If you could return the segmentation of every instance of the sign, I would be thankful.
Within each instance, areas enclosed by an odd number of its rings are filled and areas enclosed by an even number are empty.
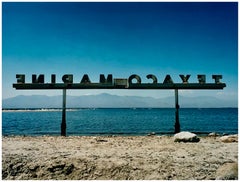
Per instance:
[[[13,87],[17,89],[223,89],[227,85],[221,82],[222,75],[212,75],[213,83],[206,83],[206,75],[197,75],[196,80],[198,81],[195,83],[189,83],[188,81],[191,75],[179,75],[181,83],[174,83],[174,82],[170,75],[166,75],[162,82],[160,83],[155,75],[151,74],[146,75],[146,78],[151,81],[148,83],[142,83],[140,75],[133,74],[127,78],[113,78],[112,74],[108,74],[106,79],[105,74],[100,74],[99,81],[98,83],[92,83],[88,75],[89,74],[84,74],[81,79],[79,83],[74,83],[74,76],[71,74],[66,74],[62,76],[62,83],[56,83],[56,75],[51,73],[50,79],[50,83],[46,83],[44,74],[37,75],[35,74],[32,75],[32,83],[25,83],[25,74],[17,74],[16,76],[17,82],[13,84]]]
[[[25,83],[25,74],[16,74],[17,83],[13,84],[13,88],[25,90],[30,89],[62,89],[63,91],[62,119],[61,128],[61,135],[66,137],[66,89],[174,89],[175,91],[175,133],[180,132],[179,112],[178,93],[178,89],[223,89],[227,85],[221,82],[222,75],[212,75],[212,79],[214,80],[214,83],[206,83],[206,75],[197,75],[197,83],[189,83],[188,81],[191,75],[179,75],[182,82],[180,83],[174,83],[170,75],[166,75],[163,81],[159,83],[157,78],[155,75],[151,74],[146,75],[146,78],[150,80],[150,83],[142,83],[140,75],[133,74],[127,78],[113,78],[112,74],[108,74],[107,79],[104,74],[100,74],[99,83],[92,83],[88,75],[84,74],[80,82],[78,83],[73,83],[73,74],[66,74],[62,76],[62,83],[56,83],[56,75],[51,73],[50,79],[50,83],[45,83],[45,75],[43,74],[38,75],[34,74],[32,76],[32,83]]]

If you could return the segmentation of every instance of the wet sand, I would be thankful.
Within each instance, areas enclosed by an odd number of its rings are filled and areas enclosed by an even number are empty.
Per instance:
[[[2,137],[2,179],[16,179],[20,180],[25,179],[32,179],[43,180],[54,179],[69,180],[73,179],[94,180],[191,180],[207,180],[216,179],[216,170],[225,163],[237,162],[238,158],[238,143],[222,143],[218,137],[201,137],[198,143],[175,143],[172,136],[139,136],[129,137],[117,136],[107,137],[99,136],[95,137],[91,136],[57,137],[48,136],[34,137],[19,137]]]

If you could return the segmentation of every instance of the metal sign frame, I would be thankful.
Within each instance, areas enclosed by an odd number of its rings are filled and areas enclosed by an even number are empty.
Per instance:
[[[214,89],[223,89],[227,85],[219,80],[222,79],[222,75],[212,75],[212,79],[214,80],[214,83],[206,83],[206,75],[197,75],[198,83],[189,83],[188,81],[191,75],[179,75],[181,79],[182,83],[174,83],[170,75],[166,75],[164,80],[162,83],[158,83],[157,77],[153,74],[149,74],[145,77],[152,80],[152,83],[142,83],[141,77],[135,74],[131,75],[128,79],[126,78],[115,78],[114,80],[112,74],[108,74],[107,79],[102,73],[100,76],[99,83],[92,83],[89,78],[88,74],[84,74],[80,82],[81,83],[73,83],[73,74],[66,74],[62,76],[63,83],[56,83],[56,75],[54,74],[51,75],[51,83],[45,83],[45,78],[44,74],[37,75],[35,74],[32,75],[32,83],[25,83],[25,74],[16,74],[17,83],[12,84],[14,89],[21,90],[46,90],[58,89],[63,90],[62,116],[61,131],[61,136],[66,136],[66,90],[69,89],[127,89],[131,90],[138,89],[148,90],[155,89],[171,89],[175,90],[175,129],[174,133],[180,132],[179,111],[180,106],[179,105],[178,94],[178,90],[183,89],[199,90]],[[135,80],[135,82],[132,81]]]

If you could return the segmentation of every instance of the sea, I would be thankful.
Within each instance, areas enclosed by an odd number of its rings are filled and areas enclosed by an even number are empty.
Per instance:
[[[175,108],[80,108],[78,109],[67,109],[66,114],[67,136],[88,136],[105,135],[110,136],[114,135],[137,136],[147,135],[151,133],[158,135],[169,135],[174,134],[175,114]],[[2,135],[5,136],[13,135],[36,136],[48,135],[53,136],[59,136],[61,132],[61,127],[62,113],[61,109],[12,109],[4,110],[3,108],[2,117]],[[181,131],[187,131],[202,135],[206,135],[212,132],[215,132],[219,134],[238,134],[238,108],[180,108],[179,115]]]

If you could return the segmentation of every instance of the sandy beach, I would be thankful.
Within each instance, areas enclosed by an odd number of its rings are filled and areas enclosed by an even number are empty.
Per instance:
[[[187,180],[209,180],[217,178],[217,169],[226,163],[233,163],[238,161],[238,142],[228,143],[224,143],[219,140],[219,137],[200,137],[200,142],[196,143],[182,143],[174,142],[172,136],[133,136],[129,137],[117,136],[106,137],[100,136],[95,136],[54,137],[50,136],[32,137],[24,137],[17,136],[13,137],[2,137],[2,179],[14,180],[31,179],[46,180],[50,179],[73,180],[83,179],[84,180]]]

